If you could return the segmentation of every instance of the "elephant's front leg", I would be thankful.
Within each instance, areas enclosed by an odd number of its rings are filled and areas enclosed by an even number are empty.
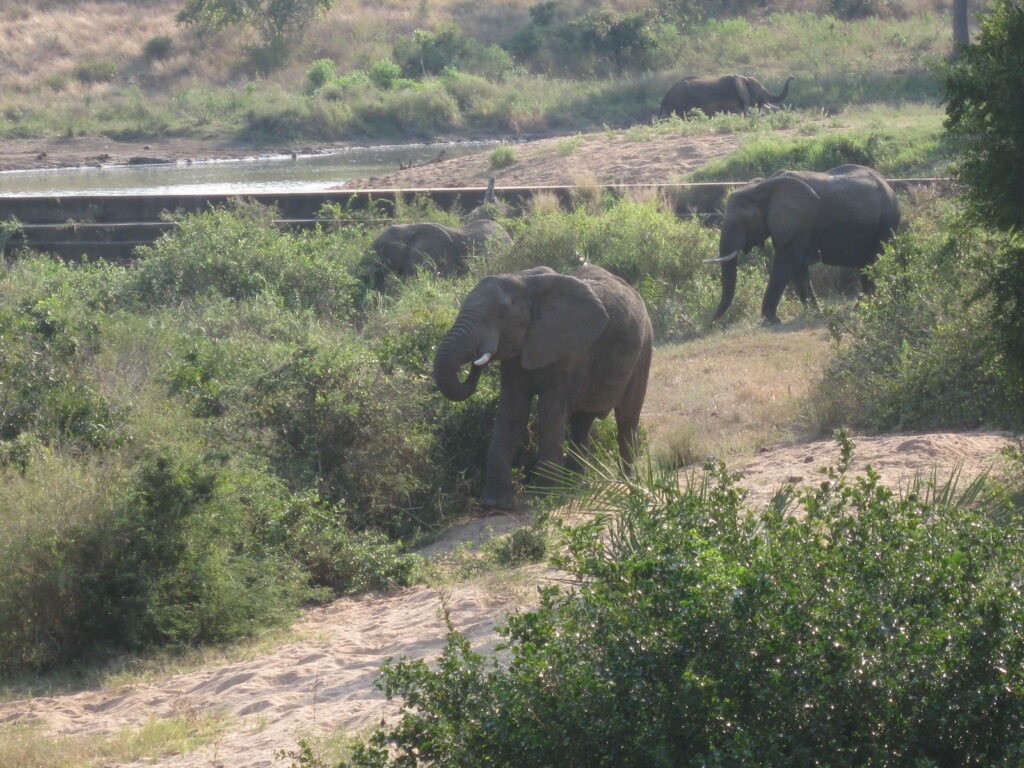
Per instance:
[[[568,405],[561,393],[544,393],[539,397],[537,421],[538,456],[538,485],[550,485],[558,479],[559,472],[565,463],[563,450],[568,414]]]
[[[515,498],[511,469],[513,459],[526,433],[531,398],[521,388],[503,383],[501,396],[487,455],[484,493],[481,499],[481,506],[502,509],[513,509]]]

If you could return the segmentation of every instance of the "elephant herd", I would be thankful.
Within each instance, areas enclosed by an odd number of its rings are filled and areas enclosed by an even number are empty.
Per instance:
[[[436,350],[432,377],[443,396],[459,402],[473,395],[482,371],[495,361],[500,367],[500,400],[487,454],[482,507],[505,509],[515,506],[512,463],[527,433],[532,400],[537,399],[538,462],[541,467],[579,469],[577,457],[585,454],[592,423],[614,412],[620,457],[626,470],[631,466],[651,361],[653,332],[644,301],[627,282],[598,266],[587,265],[568,276],[544,266],[484,278],[464,297],[456,320]],[[875,169],[848,163],[825,172],[784,171],[744,184],[728,197],[722,219],[718,258],[708,259],[721,267],[721,297],[712,320],[720,319],[731,304],[736,289],[738,257],[771,240],[775,254],[760,312],[765,323],[778,323],[777,308],[785,287],[792,282],[802,303],[817,305],[808,270],[814,262],[859,269],[863,291],[873,288],[864,268],[874,263],[900,223],[899,203],[890,185]],[[480,218],[456,228],[431,223],[391,225],[372,243],[370,279],[379,290],[388,272],[402,278],[430,265],[443,274],[466,274],[471,254],[496,242],[511,243],[508,234],[494,219]],[[755,79],[733,76],[722,78],[687,78],[672,87],[662,102],[662,114],[683,114],[698,107],[708,114],[764,106],[786,98],[791,77],[778,95],[771,95]],[[567,435],[571,449],[567,461],[562,448]]]

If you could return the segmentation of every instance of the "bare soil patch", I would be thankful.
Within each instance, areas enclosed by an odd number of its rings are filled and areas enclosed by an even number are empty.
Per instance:
[[[645,140],[633,139],[622,133],[595,133],[583,135],[556,137],[510,144],[518,160],[505,168],[490,168],[490,151],[397,171],[388,175],[346,182],[345,188],[441,188],[486,186],[490,176],[496,178],[496,187],[585,185],[590,184],[638,184],[673,182],[714,158],[730,153],[737,148],[739,141],[735,135],[679,136],[652,137]]]

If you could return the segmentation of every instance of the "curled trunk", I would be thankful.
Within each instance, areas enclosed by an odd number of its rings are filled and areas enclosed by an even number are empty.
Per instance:
[[[790,84],[793,78],[791,75],[786,81],[783,89],[780,94],[776,95],[768,94],[768,102],[774,104],[782,101],[787,97]]]
[[[738,258],[734,257],[721,263],[721,281],[722,291],[719,304],[712,319],[714,321],[719,319],[728,309],[731,304],[734,297],[737,279]]]
[[[474,365],[464,381],[459,376],[460,369],[464,364],[473,362],[475,356],[472,341],[466,338],[465,334],[458,334],[453,329],[440,344],[435,356],[433,372],[434,380],[440,392],[447,398],[454,401],[462,401],[468,398],[475,392],[479,378],[483,369],[484,365]]]

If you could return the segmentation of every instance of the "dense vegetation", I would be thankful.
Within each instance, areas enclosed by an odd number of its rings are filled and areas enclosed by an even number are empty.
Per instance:
[[[465,511],[480,489],[481,460],[494,407],[495,383],[487,376],[477,397],[462,406],[447,402],[435,392],[429,378],[433,347],[446,331],[474,275],[452,284],[426,274],[383,295],[369,293],[362,279],[362,257],[376,224],[289,235],[274,227],[271,211],[244,205],[185,218],[128,269],[96,262],[73,266],[25,254],[0,270],[0,567],[0,658],[4,671],[53,666],[92,650],[223,640],[281,618],[302,602],[413,578],[416,561],[396,544]],[[544,263],[569,272],[582,256],[633,279],[648,302],[661,339],[701,334],[717,295],[717,275],[699,263],[714,253],[714,233],[665,213],[656,203],[596,201],[571,213],[541,207],[515,224],[516,246],[480,260],[475,275]],[[754,265],[732,317],[750,312],[763,282]]]
[[[819,488],[798,496],[783,491],[765,514],[751,516],[741,501],[736,479],[720,466],[682,491],[674,473],[647,472],[625,487],[613,476],[597,482],[572,512],[592,521],[564,529],[566,554],[557,561],[571,575],[572,587],[544,587],[539,608],[510,618],[503,630],[508,655],[501,660],[480,656],[454,629],[438,666],[403,660],[385,666],[380,688],[404,701],[404,718],[357,749],[345,766],[727,766],[783,768],[819,764],[842,768],[912,765],[933,768],[1016,765],[1021,758],[1024,718],[1021,671],[1024,653],[1020,575],[1024,552],[1015,506],[992,495],[982,504],[978,485],[959,496],[942,487],[896,495],[871,474],[855,481],[844,476],[855,446],[842,436],[843,459],[823,477]],[[298,754],[300,766],[322,765],[309,751]]]

